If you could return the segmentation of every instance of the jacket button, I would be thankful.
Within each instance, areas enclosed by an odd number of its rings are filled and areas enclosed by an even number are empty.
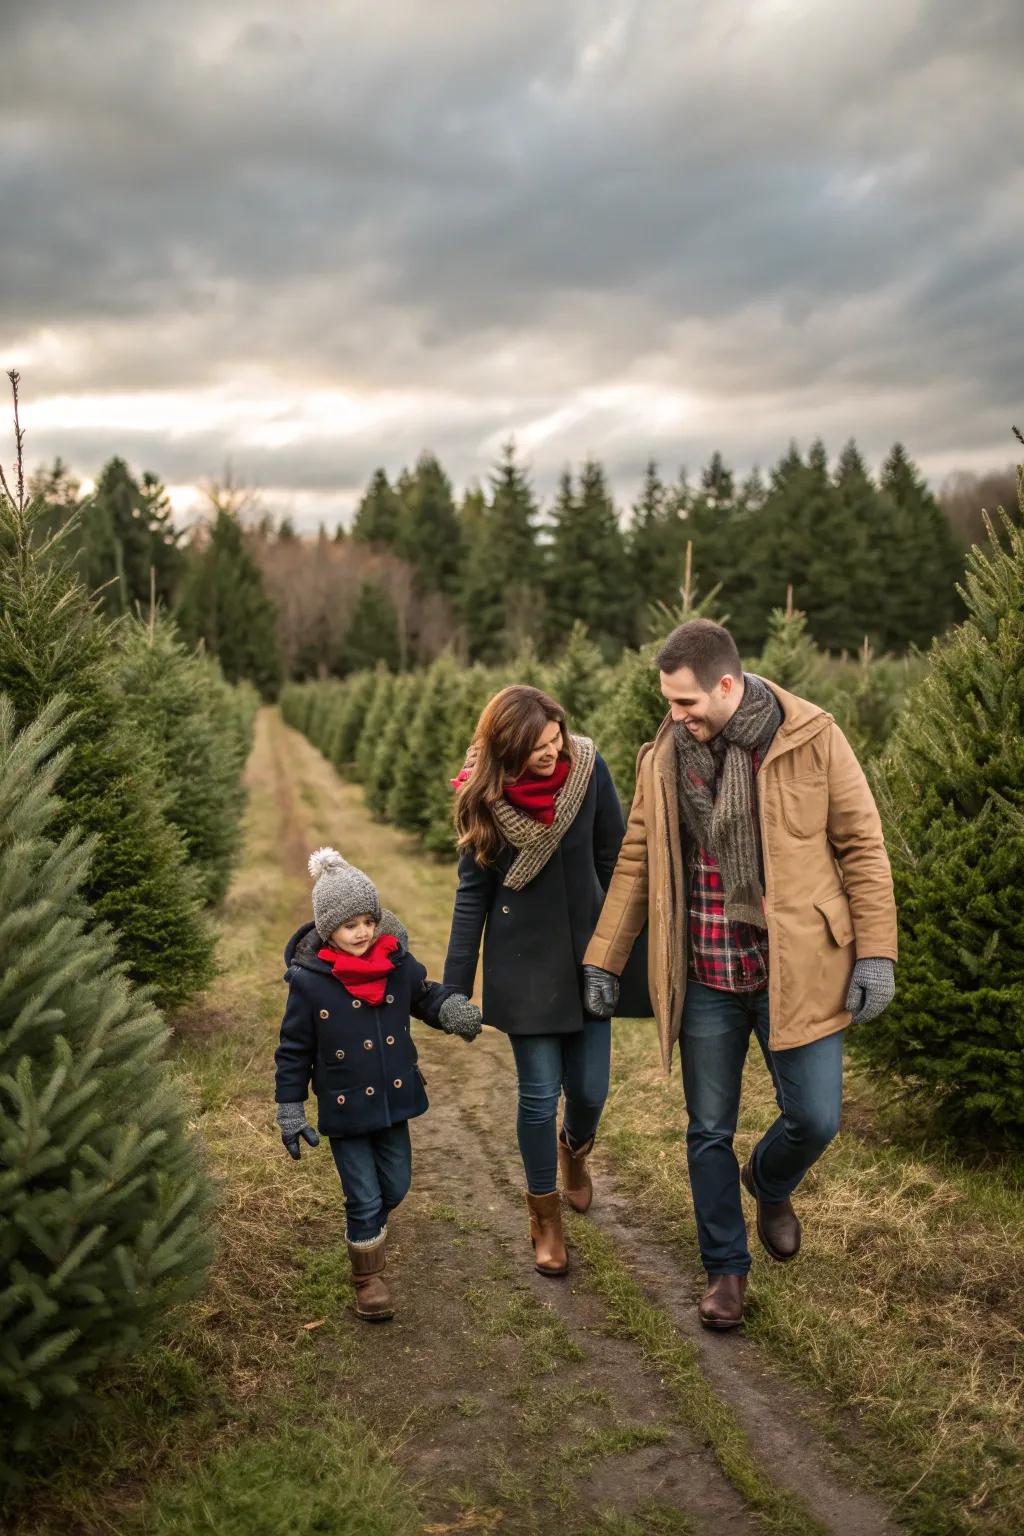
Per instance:
[[[345,1095],[340,1093],[337,1097],[337,1103],[342,1106],[345,1102]]]
[[[353,999],[352,1004],[353,1009],[359,1009],[362,1005],[360,999]]]
[[[340,1049],[335,1052],[337,1060],[343,1060],[346,1052],[342,1049]]]
[[[329,1016],[329,1012],[325,1009],[321,1009],[319,1012],[319,1016],[321,1020],[326,1020]]]
[[[387,1004],[393,1004],[395,1000],[393,994],[387,994],[385,1000]]]
[[[367,1096],[373,1096],[375,1092],[374,1086],[368,1086],[365,1091]]]
[[[388,1035],[386,1038],[386,1043],[389,1045],[395,1045],[395,1037],[392,1035]]]
[[[510,909],[507,905],[503,905],[501,910],[503,914],[508,915],[510,911]]]
[[[363,1046],[365,1050],[373,1050],[373,1042],[368,1039],[363,1041]]]
[[[395,1088],[401,1088],[402,1084],[402,1080],[400,1078],[396,1078],[394,1081]]]

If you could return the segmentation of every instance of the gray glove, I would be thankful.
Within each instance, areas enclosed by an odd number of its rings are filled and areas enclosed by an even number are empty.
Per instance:
[[[305,1103],[299,1103],[279,1103],[276,1107],[276,1117],[281,1133],[284,1146],[294,1160],[300,1160],[299,1136],[300,1136],[312,1147],[318,1146],[320,1138],[318,1132],[306,1122]]]
[[[619,997],[619,978],[614,974],[596,966],[584,965],[582,969],[583,977],[583,1000],[586,1011],[593,1016],[599,1018],[611,1018],[615,1012]]]
[[[468,1040],[473,1040],[480,1033],[482,1025],[482,1016],[479,1008],[461,994],[456,993],[449,996],[441,1006],[438,1015],[441,1027],[446,1033],[456,1035]]]
[[[887,958],[862,958],[855,963],[845,1006],[853,1015],[851,1022],[857,1024],[871,1021],[881,1015],[895,997],[895,982],[893,962]]]

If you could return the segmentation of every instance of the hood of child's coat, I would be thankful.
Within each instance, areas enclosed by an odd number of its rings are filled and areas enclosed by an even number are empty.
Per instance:
[[[291,968],[296,965],[316,971],[331,973],[331,966],[319,958],[318,951],[325,946],[312,921],[301,925],[287,942],[284,954],[286,969],[285,980],[289,980]],[[375,938],[389,933],[399,940],[399,946],[392,956],[395,963],[401,960],[408,951],[408,932],[399,918],[387,909],[383,909],[381,919],[375,931]]]

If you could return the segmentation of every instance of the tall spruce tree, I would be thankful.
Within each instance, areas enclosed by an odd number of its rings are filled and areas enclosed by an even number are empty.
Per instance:
[[[216,656],[229,683],[250,680],[265,699],[277,698],[282,674],[274,604],[266,592],[260,570],[246,548],[242,528],[236,516],[224,505],[218,507],[206,540],[190,547],[176,614],[180,631],[189,644],[202,643],[210,654]]]
[[[822,499],[815,527],[816,540],[801,601],[815,640],[826,650],[855,652],[868,634],[875,642],[881,637],[877,621],[887,576],[876,557],[880,528],[885,515],[884,503],[870,477],[854,440],[849,440],[839,457],[829,496]]]
[[[10,1472],[20,1453],[39,1454],[42,1439],[94,1406],[87,1390],[101,1369],[133,1353],[201,1279],[210,1253],[206,1216],[207,1197],[181,1104],[158,1054],[167,1031],[147,994],[134,991],[116,960],[113,934],[94,920],[87,904],[90,842],[65,825],[53,790],[72,753],[61,744],[60,703],[54,700],[17,734],[11,700],[0,694],[0,884],[4,893],[0,930],[0,1234],[0,1460]]]
[[[415,474],[401,480],[401,507],[397,551],[413,568],[421,591],[435,590],[453,595],[457,585],[461,563],[461,529],[452,494],[451,484],[436,457],[427,451],[418,458]]]
[[[501,459],[490,476],[491,500],[465,505],[461,517],[465,540],[465,555],[458,596],[460,610],[472,658],[493,662],[513,650],[528,634],[535,633],[540,619],[540,560],[536,529],[537,509],[527,475],[516,459],[514,441],[504,444]]]
[[[600,648],[592,641],[583,622],[578,620],[573,626],[564,649],[552,667],[550,683],[554,696],[565,710],[572,730],[578,733],[588,734],[591,717],[601,702],[608,683],[609,670],[604,662]]]
[[[965,622],[931,645],[926,676],[911,694],[877,774],[876,785],[891,857],[900,925],[900,959],[896,1000],[879,1020],[850,1033],[853,1048],[888,1079],[895,1077],[910,1097],[937,1110],[943,1128],[1024,1142],[1024,915],[1020,895],[1024,853],[1024,531],[1004,515],[1001,541],[990,526],[988,543],[969,552],[964,594],[968,616]],[[1019,501],[1024,511],[1024,470]]]
[[[170,795],[161,778],[159,758],[149,741],[138,738],[114,669],[115,648],[110,625],[100,620],[81,582],[64,557],[68,524],[48,541],[35,542],[35,527],[46,515],[46,504],[26,498],[20,484],[0,492],[0,690],[8,695],[21,725],[28,725],[51,699],[63,695],[73,713],[73,728],[56,827],[61,835],[76,824],[97,840],[84,894],[99,916],[117,930],[119,951],[135,980],[151,983],[162,1006],[184,1001],[212,977],[212,942],[202,915],[198,876],[189,866],[182,836],[168,818]]]
[[[179,546],[180,534],[174,527],[169,499],[157,477],[146,471],[139,482],[121,457],[113,457],[105,466],[91,496],[82,505],[74,536],[78,549],[79,568],[89,590],[101,590],[102,604],[110,614],[125,614],[149,603],[152,577],[157,598],[165,604],[173,600],[184,562]]]
[[[880,485],[895,509],[879,544],[878,558],[885,566],[890,597],[885,609],[889,631],[883,642],[888,648],[903,651],[909,646],[927,647],[934,635],[940,634],[964,612],[958,598],[957,585],[963,570],[963,556],[947,517],[899,442],[891,450],[881,470]]]
[[[546,630],[549,647],[563,645],[577,619],[585,623],[609,659],[617,655],[633,630],[634,596],[624,540],[600,464],[592,459],[586,461],[580,473],[578,488],[574,488],[570,472],[566,471],[561,479],[554,509],[546,579],[547,597]]]
[[[658,602],[670,604],[678,593],[687,525],[682,520],[680,499],[668,490],[660,478],[656,463],[652,460],[647,464],[639,498],[633,507],[633,517],[627,540],[631,585],[637,596],[632,643],[639,643],[645,638],[643,617],[646,606]]]
[[[379,661],[393,671],[397,671],[401,663],[401,645],[398,620],[394,605],[385,587],[379,580],[369,579],[361,584],[343,644],[342,661],[346,671],[359,671],[371,667]]]
[[[398,493],[391,486],[384,468],[377,468],[357,508],[352,527],[352,537],[362,542],[393,548],[398,540],[402,504]]]

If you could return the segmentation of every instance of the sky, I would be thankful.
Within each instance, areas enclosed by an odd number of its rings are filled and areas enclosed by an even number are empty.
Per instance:
[[[704,0],[525,0],[499,7],[468,0],[236,3],[232,0],[0,0],[4,86],[0,96],[0,361],[20,368],[29,464],[61,456],[88,478],[115,452],[166,480],[184,516],[203,481],[230,472],[303,527],[346,520],[376,465],[394,473],[429,447],[460,488],[486,477],[503,441],[513,435],[543,499],[564,467],[598,455],[624,508],[635,495],[645,460],[695,473],[717,447],[742,471],[820,436],[834,455],[852,435],[875,465],[898,437],[936,485],[952,468],[987,469],[1013,458],[1010,424],[1024,416],[1024,90],[1024,7],[1016,0]]]

